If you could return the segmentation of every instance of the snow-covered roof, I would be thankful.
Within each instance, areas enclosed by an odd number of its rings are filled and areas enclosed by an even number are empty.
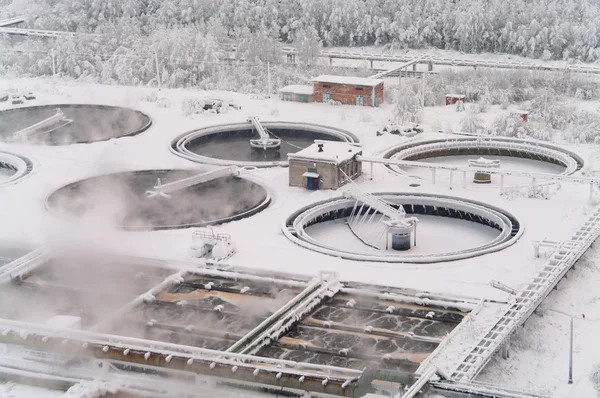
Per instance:
[[[325,75],[321,75],[313,79],[313,83],[314,82],[350,85],[372,87],[374,87],[384,82],[382,79],[362,78],[363,77],[345,76]]]
[[[317,173],[311,172],[306,172],[301,176],[311,178],[318,178],[321,176]]]
[[[343,142],[329,141],[315,140],[315,143],[308,147],[294,154],[288,154],[288,159],[309,160],[316,160],[338,164],[351,159],[356,155],[362,153],[362,148],[360,145]],[[319,152],[319,145],[322,145],[323,152]]]
[[[289,93],[301,95],[313,95],[313,86],[303,85],[288,85],[278,90],[279,93]]]
[[[465,98],[465,95],[461,94],[446,94],[446,97],[459,98]]]

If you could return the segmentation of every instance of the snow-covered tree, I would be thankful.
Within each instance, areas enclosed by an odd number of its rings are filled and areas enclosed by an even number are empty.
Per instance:
[[[465,132],[473,134],[477,134],[479,130],[483,129],[483,123],[480,112],[479,107],[475,105],[470,107],[469,109],[465,114],[461,121],[461,129]]]
[[[422,119],[422,114],[423,112],[418,94],[400,88],[396,91],[393,112],[393,117],[396,122],[400,124],[404,124],[409,122],[420,123]]]
[[[297,52],[299,62],[307,64],[312,64],[316,63],[318,55],[321,50],[322,44],[316,29],[310,27],[306,29],[295,30],[293,45]]]

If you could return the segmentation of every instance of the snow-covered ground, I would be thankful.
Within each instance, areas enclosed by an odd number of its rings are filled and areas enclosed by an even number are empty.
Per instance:
[[[4,384],[0,384],[0,398],[40,398],[44,397],[51,398],[56,398],[64,396],[62,391],[61,391],[29,386],[13,383],[8,383]]]
[[[593,366],[600,364],[600,354],[597,343],[600,332],[600,267],[597,259],[600,254],[600,245],[596,242],[579,262],[576,268],[568,273],[558,286],[558,290],[551,293],[542,306],[541,315],[534,314],[522,328],[511,338],[510,359],[505,360],[497,356],[480,376],[481,380],[524,388],[534,388],[560,396],[577,397],[591,397],[589,375]],[[573,354],[573,385],[568,385],[569,338],[571,317],[574,323]]]
[[[206,168],[173,155],[169,150],[169,141],[183,132],[214,124],[245,121],[249,115],[259,116],[261,120],[281,120],[319,123],[348,130],[361,138],[364,155],[373,155],[406,140],[400,136],[388,135],[377,137],[375,133],[391,116],[392,106],[385,104],[377,109],[282,102],[277,99],[256,99],[236,93],[201,92],[190,90],[161,90],[157,95],[170,99],[172,106],[165,109],[140,99],[156,90],[37,79],[3,79],[0,84],[3,88],[37,92],[37,103],[94,103],[126,106],[142,110],[153,118],[153,127],[138,136],[90,144],[79,144],[63,147],[39,147],[0,143],[0,148],[31,157],[35,164],[34,174],[23,181],[2,189],[0,197],[0,239],[40,244],[57,240],[74,244],[90,244],[118,249],[134,254],[173,258],[187,258],[191,235],[189,230],[150,232],[120,232],[109,226],[70,224],[46,214],[44,202],[48,194],[67,183],[98,174],[153,168]],[[414,180],[396,175],[376,164],[373,176],[366,173],[357,181],[365,191],[398,191],[440,193],[482,201],[505,209],[520,219],[526,232],[515,245],[497,253],[449,263],[421,265],[354,262],[311,252],[292,243],[281,234],[281,224],[285,217],[302,206],[341,194],[329,191],[312,192],[288,186],[288,168],[276,168],[252,171],[252,176],[272,191],[273,202],[268,209],[250,218],[215,227],[215,231],[231,234],[238,252],[227,262],[242,266],[314,275],[323,270],[339,272],[342,279],[502,300],[508,295],[491,287],[489,282],[494,279],[516,288],[530,279],[544,262],[544,258],[535,258],[531,243],[542,238],[560,240],[567,237],[586,217],[589,211],[587,200],[589,187],[575,184],[563,184],[549,201],[500,196],[498,189],[463,189],[459,183],[451,189],[443,180],[435,184],[425,178],[417,188],[409,187]],[[569,315],[586,314],[586,320],[576,320],[576,373],[578,381],[590,368],[582,358],[586,355],[590,364],[599,352],[584,331],[600,314],[594,294],[599,275],[594,269],[593,254],[588,254],[587,265],[581,265],[549,300],[544,318],[534,317],[513,339],[512,357],[508,362],[498,358],[482,377],[489,381],[525,387],[544,387],[566,394],[568,386],[562,384],[566,376],[566,337]],[[219,115],[205,114],[187,118],[182,115],[181,102],[185,97],[226,97],[241,105],[242,110]],[[461,115],[451,107],[426,108],[424,124],[427,132],[440,122],[449,123],[458,132]],[[444,236],[446,245],[459,245],[470,237],[461,229],[453,229]],[[597,150],[593,147],[560,144],[586,158]],[[494,118],[498,110],[494,107],[484,115],[488,122]],[[422,137],[435,138],[442,134],[429,132]],[[428,238],[421,233],[419,239],[423,243]],[[0,110],[11,106],[2,104]]]

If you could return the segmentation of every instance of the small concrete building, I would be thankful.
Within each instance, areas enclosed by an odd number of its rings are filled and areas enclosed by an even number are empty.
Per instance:
[[[368,106],[377,107],[384,102],[384,87],[382,79],[377,79],[346,76],[321,75],[313,79],[313,89],[314,101],[326,103],[331,100],[340,102],[341,104],[363,106]]]
[[[313,87],[304,85],[290,85],[282,88],[278,90],[279,95],[281,100],[285,101],[308,102],[313,102]]]
[[[362,153],[362,148],[360,144],[342,142],[315,140],[314,144],[296,153],[288,154],[289,166],[289,186],[303,187],[310,190],[327,189],[337,189],[348,182],[346,175],[351,179],[356,179],[362,172],[362,163],[355,158]]]

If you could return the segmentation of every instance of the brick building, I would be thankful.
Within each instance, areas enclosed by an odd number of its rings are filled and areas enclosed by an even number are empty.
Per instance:
[[[315,102],[328,102],[331,100],[339,102],[346,105],[371,106],[377,107],[384,102],[384,89],[383,80],[377,79],[343,76],[322,75],[313,79],[313,97]]]
[[[360,144],[355,144],[343,142],[315,140],[314,144],[294,154],[288,154],[289,164],[289,186],[303,187],[310,190],[327,189],[337,189],[348,182],[346,176],[352,179],[357,178],[362,172],[362,163],[355,158],[363,153]]]

